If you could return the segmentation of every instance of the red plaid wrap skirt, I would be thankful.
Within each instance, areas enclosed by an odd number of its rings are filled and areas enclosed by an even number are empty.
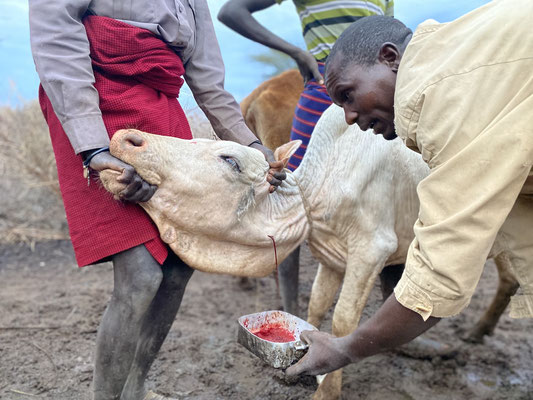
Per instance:
[[[100,107],[105,125],[110,137],[119,129],[134,128],[151,133],[188,139],[193,138],[186,116],[177,100],[183,82],[184,66],[178,55],[165,43],[149,31],[106,17],[90,16],[83,19],[90,45],[90,51],[95,79],[95,86],[100,96]],[[143,244],[161,265],[168,255],[168,248],[160,238],[157,228],[142,208],[138,205],[117,201],[93,179],[89,187],[83,173],[81,157],[75,153],[58,119],[44,90],[39,88],[39,101],[49,128],[57,165],[59,181],[71,238],[79,267],[98,262],[127,249]]]

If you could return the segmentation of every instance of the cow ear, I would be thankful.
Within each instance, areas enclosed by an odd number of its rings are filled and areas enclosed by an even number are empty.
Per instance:
[[[177,240],[177,236],[176,231],[172,226],[165,226],[161,231],[161,238],[166,244],[170,244],[176,241]]]
[[[275,150],[274,155],[276,161],[282,161],[285,168],[290,158],[296,151],[300,146],[303,142],[300,140],[294,140],[289,142],[282,145]]]

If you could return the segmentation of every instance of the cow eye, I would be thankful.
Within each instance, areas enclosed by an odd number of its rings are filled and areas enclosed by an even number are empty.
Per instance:
[[[223,155],[219,157],[224,160],[227,163],[236,171],[240,173],[241,171],[241,170],[237,162],[233,157]]]

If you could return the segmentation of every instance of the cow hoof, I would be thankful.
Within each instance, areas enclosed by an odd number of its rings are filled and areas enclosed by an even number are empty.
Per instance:
[[[481,344],[484,342],[484,338],[485,334],[480,334],[476,332],[473,332],[469,334],[463,337],[462,336],[462,340],[468,343],[477,344]]]
[[[484,327],[476,327],[469,332],[469,333],[462,337],[462,340],[468,343],[478,344],[482,344],[485,336],[491,336],[493,332],[489,329]]]

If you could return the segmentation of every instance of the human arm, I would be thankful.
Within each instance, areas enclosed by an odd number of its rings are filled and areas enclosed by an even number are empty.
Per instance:
[[[310,53],[295,46],[276,35],[259,23],[252,15],[254,12],[262,10],[276,4],[276,0],[229,0],[221,9],[218,15],[218,19],[223,23],[240,34],[254,41],[262,44],[270,48],[284,53],[294,59],[305,82],[309,80],[313,79],[322,84],[323,80],[322,76],[319,71],[317,63],[315,59]]]
[[[194,10],[196,25],[196,36],[194,49],[185,63],[185,79],[192,91],[197,103],[207,117],[216,133],[221,139],[234,141],[241,144],[255,148],[263,153],[271,168],[267,179],[272,186],[271,190],[278,186],[285,177],[281,164],[275,161],[272,151],[259,143],[257,138],[246,125],[242,116],[239,106],[231,94],[224,89],[224,69],[223,62],[206,1],[202,0],[196,0]]]
[[[91,1],[85,0],[68,1],[64,0],[30,0],[29,5],[29,14],[31,46],[36,68],[43,87],[62,126],[65,131],[75,153],[81,155],[82,159],[95,150],[109,146],[109,137],[99,107],[99,97],[94,85],[94,76],[91,63],[89,42],[82,21]],[[108,168],[121,172],[120,181],[127,186],[120,198],[130,201],[146,201],[156,189],[139,178],[132,167],[115,158],[106,151],[94,156],[90,163],[90,168],[96,171]]]
[[[440,319],[432,317],[425,321],[418,313],[404,307],[396,299],[392,294],[376,313],[353,332],[347,336],[338,338],[327,333],[315,331],[306,331],[302,333],[301,338],[310,345],[308,352],[299,362],[287,369],[286,374],[291,375],[318,375],[327,373],[343,367],[348,364],[357,362],[369,357],[409,342],[436,324]]]
[[[41,83],[52,104],[54,110],[63,127],[76,154],[88,150],[109,146],[109,138],[100,112],[98,93],[94,86],[94,77],[91,64],[89,44],[82,19],[90,4],[90,0],[29,0],[30,41],[34,60]]]

